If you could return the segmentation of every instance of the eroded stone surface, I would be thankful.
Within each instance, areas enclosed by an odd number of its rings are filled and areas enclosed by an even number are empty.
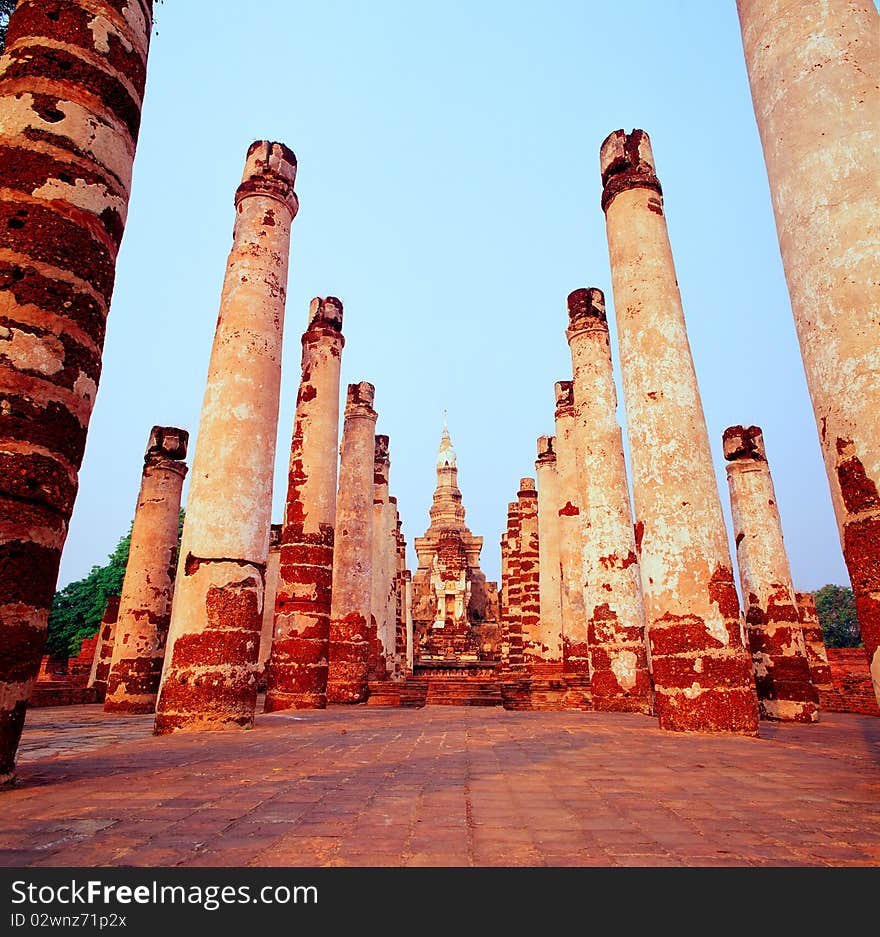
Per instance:
[[[373,493],[376,412],[373,408],[374,388],[371,383],[348,384],[342,439],[336,514],[335,543],[332,571],[332,599],[330,620],[329,667],[327,686],[327,701],[341,703],[365,702],[368,694],[368,668],[372,589]]]
[[[646,648],[644,608],[624,457],[622,433],[616,419],[617,398],[613,378],[609,336],[602,290],[594,288],[573,291],[568,298],[569,325],[566,333],[572,357],[573,424],[572,429],[577,466],[576,474],[583,535],[580,547],[583,596],[589,651],[592,702],[595,709],[652,712],[653,695]]]
[[[778,507],[760,427],[732,426],[724,431],[723,438],[741,589],[746,609],[746,626],[752,657],[760,714],[764,718],[806,722],[818,722],[818,693],[813,683],[798,607],[783,538]]]
[[[266,711],[326,706],[334,536],[336,514],[340,368],[344,339],[342,334],[343,304],[336,297],[312,299],[308,326],[302,337],[302,365],[291,446],[284,522],[282,526],[279,583],[275,598],[274,645],[267,669]]]
[[[129,553],[115,628],[110,670],[107,679],[104,705],[107,712],[153,712],[158,692],[170,619],[177,559],[177,546],[182,486],[187,470],[185,460],[189,433],[178,428],[155,426],[152,430],[144,461],[141,484],[132,528]]]
[[[880,142],[878,63],[880,59],[880,17],[872,0],[828,0],[799,6],[796,17],[786,0],[737,0],[745,58],[768,177],[783,264],[845,559],[855,596],[860,626],[878,701],[880,697],[880,381],[880,318],[877,301],[880,278],[880,187],[876,163]]]
[[[662,728],[680,731],[706,730],[754,733],[757,729],[757,703],[708,437],[693,363],[650,143],[645,132],[617,130],[602,145],[600,159],[604,189],[603,196],[627,420],[638,549],[658,718]]]
[[[281,353],[291,225],[299,205],[294,190],[297,159],[284,144],[257,140],[248,150],[242,182],[235,195],[236,216],[232,248],[228,259],[192,469],[170,627],[155,724],[156,734],[252,725],[257,692],[257,673],[271,517],[272,482],[279,401]]]
[[[72,0],[60,5],[20,2],[10,18],[0,73],[0,421],[0,784],[10,779],[27,703],[39,665],[63,546],[76,493],[88,426],[99,381],[106,317],[114,284],[116,257],[124,230],[145,80],[152,16],[151,0],[128,0],[124,4],[95,0]],[[88,26],[97,16],[106,24],[99,37]]]

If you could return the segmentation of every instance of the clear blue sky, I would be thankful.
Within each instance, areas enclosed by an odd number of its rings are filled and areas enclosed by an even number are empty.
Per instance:
[[[490,579],[499,576],[499,537],[520,477],[534,474],[536,436],[553,432],[553,382],[570,376],[564,297],[579,286],[605,289],[614,337],[613,308],[598,167],[598,145],[612,129],[640,127],[651,135],[725,512],[729,509],[720,434],[731,423],[762,425],[796,586],[804,590],[847,580],[786,290],[733,0],[632,0],[628,3],[382,2],[171,2],[158,6],[129,218],[120,256],[100,386],[59,582],[63,585],[104,561],[132,518],[148,431],[153,424],[180,424],[195,437],[233,219],[232,200],[249,143],[266,138],[286,142],[298,155],[300,212],[293,228],[273,520],[281,521],[290,434],[299,375],[300,338],[311,296],[337,294],[345,304],[343,384],[364,379],[376,384],[377,431],[391,436],[391,479],[409,543],[426,529],[443,408],[447,408],[468,522],[485,539],[482,562]]]

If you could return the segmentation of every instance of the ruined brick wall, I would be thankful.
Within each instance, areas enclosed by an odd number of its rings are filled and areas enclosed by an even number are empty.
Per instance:
[[[826,648],[831,673],[832,685],[831,690],[820,690],[820,711],[858,713],[868,715],[880,715],[880,711],[873,690],[870,672],[863,648]]]

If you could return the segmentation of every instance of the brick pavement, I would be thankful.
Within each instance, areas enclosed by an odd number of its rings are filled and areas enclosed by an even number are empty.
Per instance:
[[[253,730],[154,738],[151,716],[106,716],[98,705],[30,710],[21,747],[17,787],[0,794],[0,866],[837,866],[880,865],[880,718],[830,712],[816,726],[761,724],[761,738],[662,734],[653,719],[636,714],[577,712],[508,712],[499,708],[432,707],[416,710],[355,706],[260,715]]]

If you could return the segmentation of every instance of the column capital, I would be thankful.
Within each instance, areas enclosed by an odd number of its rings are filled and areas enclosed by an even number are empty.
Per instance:
[[[556,418],[563,416],[573,414],[574,401],[573,394],[573,382],[569,380],[556,382],[554,386],[556,409]]]
[[[761,427],[753,426],[747,427],[737,425],[726,428],[723,433],[723,448],[724,458],[729,462],[749,460],[767,462]]]
[[[604,140],[600,148],[600,165],[603,188],[601,203],[603,211],[607,211],[612,200],[621,192],[634,188],[646,188],[654,190],[662,199],[662,189],[656,174],[649,135],[643,130],[635,129],[628,134],[621,129],[613,132]]]
[[[294,191],[297,166],[297,160],[292,150],[282,143],[266,141],[255,141],[248,149],[242,181],[235,193],[235,204],[237,209],[244,199],[253,196],[261,196],[274,199],[286,207],[294,218],[298,210],[298,199]]]
[[[606,314],[604,292],[599,288],[580,288],[570,293],[567,298],[567,305],[569,320],[569,326],[566,332],[566,336],[569,343],[577,335],[587,331],[601,330],[607,333],[608,329]]]

